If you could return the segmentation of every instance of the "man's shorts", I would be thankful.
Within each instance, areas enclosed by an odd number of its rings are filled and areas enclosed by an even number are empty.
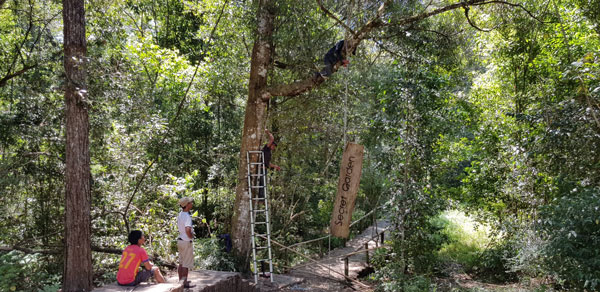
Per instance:
[[[177,244],[179,253],[179,262],[182,267],[190,269],[193,269],[194,264],[193,249],[193,242],[189,241],[177,240]]]
[[[154,267],[150,270],[148,270],[144,268],[139,272],[137,274],[134,281],[128,284],[121,284],[119,283],[120,286],[135,286],[141,283],[146,281],[153,276],[154,270],[159,268],[158,267]]]

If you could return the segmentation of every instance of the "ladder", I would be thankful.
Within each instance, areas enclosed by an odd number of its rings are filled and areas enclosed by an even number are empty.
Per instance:
[[[268,203],[266,170],[264,164],[264,156],[262,151],[247,151],[247,170],[248,192],[250,203],[250,210],[252,245],[253,264],[254,272],[254,282],[258,284],[259,270],[257,263],[261,263],[260,269],[264,271],[263,267],[265,263],[269,263],[269,273],[270,281],[273,282],[273,273],[270,231],[270,221]],[[263,250],[267,250],[267,258],[257,259],[257,253]],[[266,233],[257,233],[257,226],[265,225]],[[265,194],[261,197],[259,195],[259,193]]]

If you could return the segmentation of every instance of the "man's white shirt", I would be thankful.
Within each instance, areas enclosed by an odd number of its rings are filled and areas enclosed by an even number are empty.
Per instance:
[[[192,218],[189,212],[185,212],[181,211],[178,216],[177,220],[177,224],[179,233],[179,238],[185,241],[191,241],[192,239],[188,237],[187,233],[186,232],[186,227],[192,227]]]

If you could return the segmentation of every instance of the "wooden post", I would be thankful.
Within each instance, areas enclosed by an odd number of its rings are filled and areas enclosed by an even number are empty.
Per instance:
[[[369,265],[369,245],[367,241],[365,244],[366,260],[366,264]]]
[[[375,230],[376,235],[377,233],[377,229],[378,231],[377,225],[376,214],[376,210],[374,210],[373,213],[373,223]],[[379,246],[378,241],[379,240],[374,240],[375,242],[375,246],[377,247]],[[377,209],[377,206],[376,207]]]
[[[382,246],[384,243],[384,232],[382,232],[380,233],[381,241]]]
[[[349,259],[350,258],[346,257],[344,259],[344,274],[347,278],[349,275]]]
[[[285,263],[286,269],[287,271],[289,266],[290,268],[290,263],[289,256],[287,248],[284,252]]]

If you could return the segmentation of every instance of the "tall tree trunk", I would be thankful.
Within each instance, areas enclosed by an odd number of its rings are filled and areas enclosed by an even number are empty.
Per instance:
[[[273,23],[274,17],[272,0],[260,0],[257,15],[257,38],[254,44],[252,54],[248,98],[246,106],[238,173],[238,181],[236,189],[236,199],[234,207],[234,215],[232,219],[232,234],[234,251],[238,259],[238,267],[240,271],[249,271],[249,258],[251,245],[250,230],[250,211],[249,196],[247,192],[247,182],[246,153],[250,150],[259,150],[262,136],[264,130],[266,109],[269,96],[266,92],[268,67],[272,53],[272,45]]]
[[[65,203],[65,255],[63,281],[63,291],[67,292],[76,291],[92,291],[92,269],[91,246],[90,215],[91,194],[90,187],[90,168],[88,108],[86,84],[86,46],[84,0],[63,0],[64,44],[64,64],[66,76],[65,89],[66,117],[66,161],[65,180],[66,184]]]

